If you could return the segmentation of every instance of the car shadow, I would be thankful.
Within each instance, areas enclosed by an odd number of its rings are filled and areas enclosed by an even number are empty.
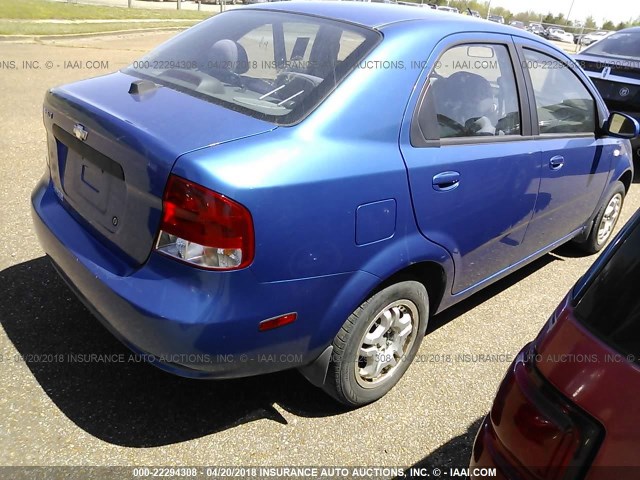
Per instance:
[[[592,256],[595,260],[596,256],[594,254],[586,252],[570,242],[562,245],[552,251],[552,255],[556,255],[560,257],[567,258],[583,258]]]
[[[278,404],[284,410],[300,417],[319,417],[343,414],[348,411],[308,382],[296,370],[250,378],[219,381],[185,379],[166,373],[140,360],[108,332],[89,312],[62,281],[45,256],[7,268],[0,273],[0,283],[5,287],[0,301],[0,323],[18,352],[12,361],[24,362],[46,394],[67,417],[83,430],[104,441],[117,445],[131,447],[154,447],[187,441],[260,419],[266,419],[283,424],[288,422],[273,405]],[[547,255],[535,262],[435,317],[431,331],[478,305],[554,260],[553,256]]]
[[[200,437],[259,419],[268,419],[286,425],[286,420],[274,407],[275,402],[298,416],[323,416],[340,414],[345,410],[309,383],[296,371],[235,380],[215,381],[186,379],[169,374],[137,359],[96,320],[61,280],[47,258],[42,257],[0,271],[0,284],[4,286],[0,304],[0,323],[18,352],[12,362],[24,361],[42,388],[61,411],[79,427],[98,438],[113,444],[131,447],[151,447],[176,443]]]
[[[404,471],[404,476],[395,478],[412,479],[418,479],[432,477],[436,478],[439,477],[444,478],[449,477],[448,473],[450,469],[465,469],[469,467],[470,458],[474,440],[477,432],[482,422],[483,417],[477,419],[468,427],[466,432],[453,438],[421,460]],[[434,469],[440,470],[439,474],[433,474]]]
[[[510,274],[506,277],[472,295],[471,297],[457,304],[434,316],[430,320],[426,335],[444,326],[458,317],[464,314],[519,282],[539,270],[551,263],[563,259],[552,252],[547,254]]]

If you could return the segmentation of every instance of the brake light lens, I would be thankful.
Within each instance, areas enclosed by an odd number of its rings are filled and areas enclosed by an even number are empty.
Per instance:
[[[187,263],[207,269],[225,270],[245,268],[254,260],[254,232],[252,219],[249,211],[242,205],[218,193],[176,175],[170,175],[163,197],[163,215],[156,247],[158,252]]]
[[[601,441],[603,432],[602,426],[577,406],[567,399],[544,379],[534,365],[535,353],[532,348],[521,353],[510,368],[498,391],[490,415],[493,428],[500,442],[527,473],[526,478],[550,480],[573,478],[579,478],[584,468],[588,466]]]

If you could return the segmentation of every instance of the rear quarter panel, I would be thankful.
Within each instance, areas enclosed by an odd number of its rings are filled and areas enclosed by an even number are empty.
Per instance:
[[[255,260],[250,267],[258,282],[278,282],[350,272],[364,271],[372,275],[359,276],[344,289],[338,297],[327,297],[327,311],[317,313],[317,334],[312,343],[328,343],[353,310],[386,278],[404,267],[423,260],[431,260],[442,264],[449,278],[453,272],[448,253],[422,237],[416,228],[405,166],[399,150],[398,141],[403,116],[420,71],[410,66],[410,59],[426,57],[430,49],[429,43],[418,38],[407,38],[408,32],[399,29],[385,32],[385,39],[312,114],[298,124],[225,145],[220,145],[190,153],[179,158],[172,172],[224,194],[246,206],[253,216],[256,240]],[[358,207],[377,202],[395,205],[395,212],[387,212],[391,217],[369,218],[364,225],[358,215]],[[378,220],[394,226],[380,238],[370,236]],[[358,241],[363,229],[368,242]],[[315,292],[321,297],[328,292]]]

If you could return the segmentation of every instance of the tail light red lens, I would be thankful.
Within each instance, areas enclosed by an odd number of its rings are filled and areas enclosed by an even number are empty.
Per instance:
[[[518,470],[526,472],[528,478],[549,480],[581,478],[584,468],[588,466],[601,441],[603,431],[600,424],[567,399],[544,379],[537,370],[534,363],[535,355],[521,353],[509,370],[499,389],[490,414],[492,425],[496,435],[502,445],[520,465]]]
[[[237,269],[246,267],[253,261],[254,251],[254,234],[252,218],[249,212],[244,206],[218,193],[178,176],[170,175],[163,199],[163,215],[156,248],[161,253],[197,266],[210,269]]]

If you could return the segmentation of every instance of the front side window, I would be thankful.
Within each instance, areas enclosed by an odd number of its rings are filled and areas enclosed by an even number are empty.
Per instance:
[[[511,61],[507,48],[503,45],[469,44],[454,47],[446,51],[438,61],[429,79],[428,92],[429,100],[435,103],[440,138],[487,136],[520,135],[521,131],[520,112],[517,89]]]
[[[565,63],[540,52],[524,49],[525,63],[530,76],[533,87],[538,117],[540,134],[575,133],[594,133],[596,125],[596,104],[588,90]]]
[[[332,20],[280,12],[242,11],[231,11],[215,17],[189,30],[163,45],[127,68],[126,72],[268,121],[280,124],[291,124],[305,116],[357,65],[379,40],[379,34],[371,30]]]

